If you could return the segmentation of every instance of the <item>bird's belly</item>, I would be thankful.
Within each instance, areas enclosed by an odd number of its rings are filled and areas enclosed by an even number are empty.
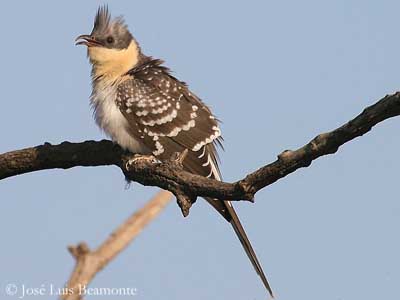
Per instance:
[[[135,153],[141,153],[145,154],[149,152],[146,146],[132,135],[129,130],[129,124],[118,108],[114,100],[116,94],[104,88],[101,93],[94,93],[91,100],[95,110],[95,120],[98,125],[111,139],[123,148]]]

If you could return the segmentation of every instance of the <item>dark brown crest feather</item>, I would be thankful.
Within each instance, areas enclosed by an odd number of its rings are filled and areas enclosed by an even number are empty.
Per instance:
[[[107,5],[104,5],[99,7],[95,18],[93,31],[94,30],[95,31],[107,28],[110,24],[111,20],[111,15],[110,13]]]

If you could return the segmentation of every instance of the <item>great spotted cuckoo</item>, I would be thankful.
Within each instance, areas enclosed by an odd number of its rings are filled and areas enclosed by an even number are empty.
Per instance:
[[[217,146],[221,146],[222,139],[218,121],[207,106],[194,94],[190,91],[186,84],[172,76],[169,69],[163,65],[163,61],[144,55],[138,43],[129,31],[122,17],[112,19],[107,7],[102,5],[98,10],[94,23],[94,27],[90,35],[82,35],[77,38],[77,44],[87,45],[89,59],[92,66],[92,94],[90,98],[97,124],[112,140],[133,153],[156,156],[161,161],[170,158],[173,153],[188,150],[183,166],[187,171],[221,181],[218,163]],[[272,292],[265,275],[231,202],[207,198],[206,200],[231,224],[254,267],[271,296]]]

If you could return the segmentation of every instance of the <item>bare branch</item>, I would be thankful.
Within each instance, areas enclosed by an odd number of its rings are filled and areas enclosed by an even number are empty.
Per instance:
[[[161,191],[150,201],[142,208],[136,212],[109,236],[107,240],[95,250],[91,251],[85,243],[81,243],[76,246],[70,246],[69,251],[76,260],[76,265],[67,285],[67,292],[61,299],[68,300],[79,300],[83,298],[79,292],[84,286],[88,285],[97,273],[101,270],[117,255],[132,242],[135,237],[140,234],[146,225],[159,215],[159,214],[170,201],[172,197],[171,193],[167,191]]]
[[[260,190],[300,168],[309,166],[313,160],[324,155],[335,153],[339,147],[349,141],[370,131],[373,126],[389,118],[400,115],[400,92],[388,95],[373,105],[365,109],[362,113],[352,120],[331,132],[320,134],[303,147],[293,151],[285,151],[279,155],[276,161],[265,166],[248,175],[242,180],[232,183],[225,183],[210,179],[184,171],[181,164],[175,159],[157,163],[147,160],[143,160],[133,164],[126,164],[133,155],[125,152],[119,147],[108,141],[95,142],[89,141],[82,143],[71,143],[65,142],[59,145],[44,145],[11,152],[0,155],[0,179],[38,170],[56,168],[66,169],[77,166],[117,165],[128,178],[144,185],[157,186],[173,192],[185,209],[190,208],[189,201],[193,202],[198,196],[209,197],[227,200],[244,200],[253,201],[254,195]]]

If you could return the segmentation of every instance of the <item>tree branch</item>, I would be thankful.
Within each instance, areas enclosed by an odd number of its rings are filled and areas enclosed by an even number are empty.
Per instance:
[[[171,193],[167,191],[161,191],[141,209],[136,212],[111,234],[107,240],[99,247],[92,252],[85,243],[81,243],[76,246],[70,246],[69,249],[70,252],[76,260],[76,264],[73,272],[66,287],[68,292],[63,295],[61,299],[68,300],[78,300],[82,299],[82,293],[83,287],[87,286],[97,273],[102,269],[116,256],[131,243],[134,238],[139,235],[146,225],[159,215],[159,214],[170,201],[172,197]]]
[[[58,168],[66,169],[77,166],[87,166],[114,165],[119,167],[127,178],[147,186],[158,186],[174,193],[178,199],[189,199],[193,202],[198,196],[209,197],[227,200],[244,200],[253,201],[255,193],[260,190],[300,168],[309,166],[313,160],[324,155],[335,153],[339,147],[349,141],[370,131],[373,126],[389,118],[400,115],[400,91],[394,94],[386,96],[375,104],[367,108],[359,115],[339,128],[327,133],[320,134],[303,147],[293,151],[288,150],[281,153],[276,161],[265,166],[248,175],[243,179],[233,183],[220,182],[184,171],[178,158],[172,159],[167,161],[155,163],[150,160],[141,160],[131,164],[132,154],[125,152],[118,146],[109,141],[88,141],[81,143],[71,143],[67,142],[57,145],[46,144],[31,148],[0,154],[0,179],[38,170]]]

